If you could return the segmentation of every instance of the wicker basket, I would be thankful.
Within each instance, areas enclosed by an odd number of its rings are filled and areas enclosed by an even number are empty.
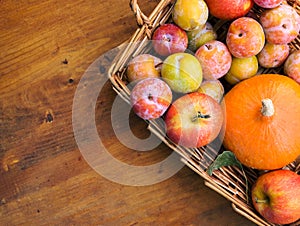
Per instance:
[[[244,173],[237,167],[222,167],[221,169],[214,171],[211,177],[206,171],[208,167],[218,154],[219,150],[210,145],[201,148],[191,149],[179,146],[173,143],[165,136],[164,127],[160,122],[162,120],[151,120],[147,121],[149,130],[156,135],[168,146],[180,155],[183,162],[204,179],[205,185],[220,194],[231,202],[234,210],[258,225],[274,225],[265,221],[254,209],[249,199],[249,189],[248,189],[252,185],[259,175],[259,171],[244,167]],[[130,6],[136,17],[138,28],[131,38],[126,44],[124,49],[116,57],[109,70],[109,77],[113,88],[120,97],[129,104],[130,100],[130,91],[127,87],[126,74],[126,64],[135,56],[148,51],[146,42],[151,40],[151,36],[154,30],[160,25],[165,23],[169,20],[175,0],[161,0],[149,16],[146,16],[141,10],[136,0],[130,0]],[[218,34],[218,40],[224,38],[230,22],[222,21],[210,16],[209,21],[214,27]],[[294,7],[300,15],[300,4],[299,0],[284,1],[284,4],[288,4]],[[296,172],[300,172],[300,160],[290,164],[286,168]],[[271,69],[259,68],[259,73],[282,73],[282,68]],[[291,50],[300,49],[300,34],[297,39],[290,43]],[[263,10],[255,5],[251,12],[259,16]],[[291,225],[300,225],[299,221]],[[247,182],[244,176],[244,174],[247,178]]]

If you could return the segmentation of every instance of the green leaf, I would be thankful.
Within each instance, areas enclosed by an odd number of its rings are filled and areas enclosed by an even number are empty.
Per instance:
[[[233,153],[234,152],[228,151],[224,151],[222,154],[218,155],[218,156],[215,160],[209,167],[207,171],[207,173],[211,176],[214,170],[218,170],[220,168],[224,166],[238,166],[242,171],[243,169],[242,164],[238,161]]]
[[[218,156],[215,160],[209,167],[207,171],[207,173],[211,176],[213,173],[213,171],[217,170],[222,167],[225,166],[236,166],[240,168],[242,172],[245,179],[246,189],[246,194],[248,194],[248,182],[247,177],[243,169],[243,165],[238,161],[233,152],[229,151],[225,151],[219,155]],[[247,202],[249,201],[247,195]]]

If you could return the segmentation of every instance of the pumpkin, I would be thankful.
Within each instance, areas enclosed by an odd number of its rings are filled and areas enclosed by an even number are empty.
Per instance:
[[[269,170],[281,168],[295,160],[300,154],[300,85],[286,76],[275,74],[261,74],[243,81],[233,87],[224,97],[226,109],[226,126],[223,144],[225,148],[232,151],[240,162],[246,166],[257,169],[265,170]]]

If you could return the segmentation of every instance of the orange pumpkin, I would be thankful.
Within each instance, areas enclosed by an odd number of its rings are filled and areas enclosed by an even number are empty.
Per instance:
[[[264,74],[255,76],[241,82],[235,86],[225,95],[226,117],[226,127],[224,139],[224,146],[233,152],[241,163],[249,167],[259,169],[269,170],[281,168],[286,165],[294,161],[300,154],[300,85],[291,79],[285,76],[276,74]]]

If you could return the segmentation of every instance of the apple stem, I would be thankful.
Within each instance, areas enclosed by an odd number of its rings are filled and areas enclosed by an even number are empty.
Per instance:
[[[269,117],[274,115],[275,109],[274,111],[274,106],[272,100],[268,98],[262,100],[262,105],[261,112],[263,116],[267,116]]]
[[[201,119],[205,119],[210,118],[210,115],[207,115],[203,114],[199,111],[198,110],[196,117],[195,115],[192,119],[193,122],[200,118]]]
[[[204,46],[208,49],[206,50],[211,50],[212,49],[212,45],[207,44]]]
[[[153,67],[157,68],[160,67],[163,63],[162,62],[157,64]]]
[[[268,203],[268,200],[266,199],[261,199],[255,198],[255,202],[258,203]]]

